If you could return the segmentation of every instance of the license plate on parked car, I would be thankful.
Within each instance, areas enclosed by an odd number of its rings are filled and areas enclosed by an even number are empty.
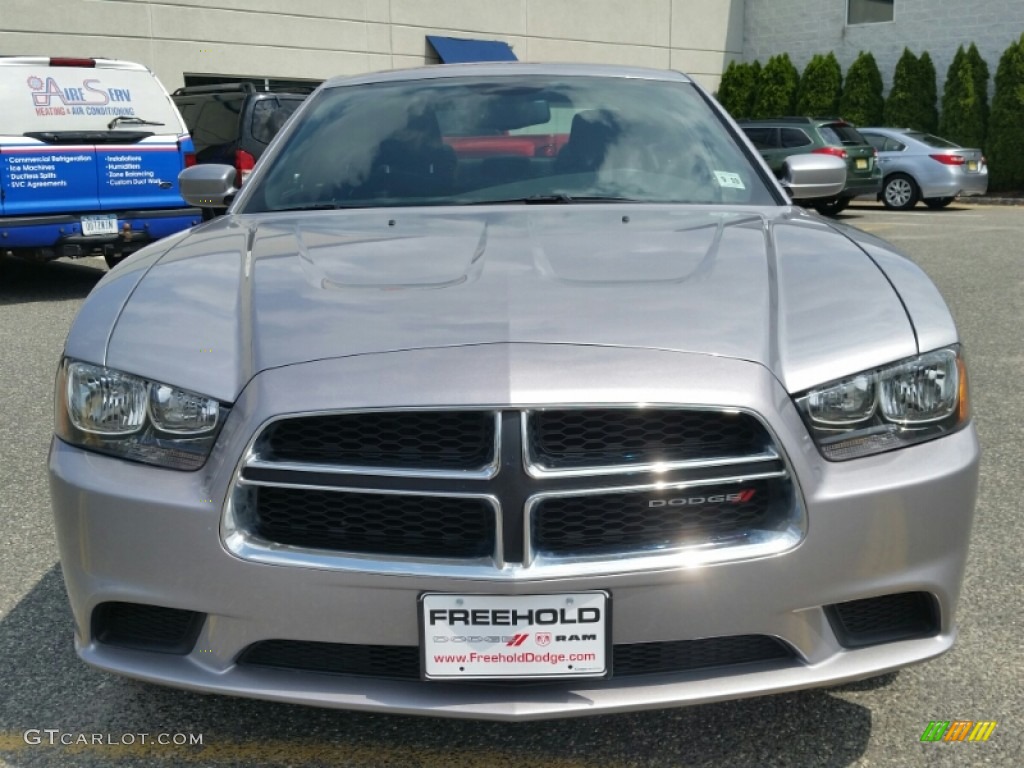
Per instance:
[[[421,646],[424,656],[423,676],[428,679],[490,679],[580,677],[600,677],[606,674],[610,627],[608,616],[609,599],[606,592],[506,596],[478,595],[424,594],[421,598]]]
[[[81,217],[81,226],[83,235],[91,235],[114,234],[118,234],[118,224],[116,215],[111,214],[107,215],[90,215]]]
[[[972,172],[977,171],[978,167],[978,162],[970,159],[967,163],[967,170]]]
[[[855,166],[857,170],[864,170],[868,168],[868,163],[867,159],[860,158],[856,160],[856,164]]]

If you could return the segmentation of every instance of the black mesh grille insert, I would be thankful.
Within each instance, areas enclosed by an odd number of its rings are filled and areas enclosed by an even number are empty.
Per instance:
[[[738,458],[763,453],[771,443],[769,435],[757,420],[747,414],[673,409],[580,409],[540,411],[530,413],[528,443],[531,457],[548,469],[563,469],[721,458]]]
[[[262,438],[260,449],[270,460],[338,464],[372,467],[391,467],[401,469],[468,470],[484,467],[494,459],[495,418],[493,413],[476,411],[439,412],[429,411],[406,412],[379,412],[299,417],[275,422],[268,427]]]
[[[495,521],[493,507],[482,499],[362,493],[259,486],[256,490],[256,533],[268,541],[297,546],[357,553],[456,558],[482,557],[493,553],[495,541]]]
[[[92,633],[98,642],[114,646],[175,654],[187,654],[192,650],[206,615],[190,611],[140,604],[117,602],[108,602],[97,605],[92,616]]]
[[[381,678],[418,679],[420,675],[420,660],[418,646],[383,646],[283,640],[269,640],[256,643],[246,649],[237,660],[239,664],[285,668],[337,674],[354,675]]]
[[[826,612],[838,640],[845,647],[859,647],[935,635],[939,630],[939,616],[935,600],[930,594],[923,592],[908,592],[852,601],[828,606]]]
[[[666,492],[654,491],[546,498],[540,501],[533,511],[533,546],[540,553],[555,555],[578,555],[679,547],[690,545],[714,543],[746,536],[756,530],[771,530],[789,516],[791,511],[791,487],[787,479],[775,479]]]
[[[757,635],[747,635],[693,640],[615,645],[613,651],[615,677],[634,675],[678,672],[715,667],[730,666],[754,662],[793,658],[793,652],[788,645],[772,637]]]
[[[238,659],[239,664],[383,678],[414,680],[420,678],[420,648],[413,646],[373,646],[285,640],[269,640],[256,643],[245,650]],[[765,636],[750,635],[693,640],[617,645],[613,647],[613,676],[617,678],[649,674],[662,674],[772,660],[791,659],[795,656],[790,647],[777,639]],[[496,684],[514,684],[521,681],[496,681]]]

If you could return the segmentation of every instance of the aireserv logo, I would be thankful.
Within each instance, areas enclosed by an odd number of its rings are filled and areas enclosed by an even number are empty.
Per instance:
[[[735,493],[725,494],[699,495],[648,500],[648,507],[679,507],[709,504],[719,504],[728,503],[737,504],[749,502],[755,495],[755,489],[746,489]]]

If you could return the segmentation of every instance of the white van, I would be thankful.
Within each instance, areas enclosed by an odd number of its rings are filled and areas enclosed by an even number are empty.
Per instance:
[[[109,59],[0,56],[0,252],[41,261],[102,253],[110,266],[148,243],[201,222],[201,211],[188,206],[179,194],[177,173],[195,162],[193,146],[179,111],[156,76],[142,64]]]

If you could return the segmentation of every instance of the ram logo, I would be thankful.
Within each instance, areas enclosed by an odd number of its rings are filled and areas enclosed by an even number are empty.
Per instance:
[[[755,494],[754,489],[747,489],[735,493],[725,494],[718,494],[660,499],[649,499],[648,508],[663,507],[677,507],[701,505],[707,504],[740,503],[749,502]]]

